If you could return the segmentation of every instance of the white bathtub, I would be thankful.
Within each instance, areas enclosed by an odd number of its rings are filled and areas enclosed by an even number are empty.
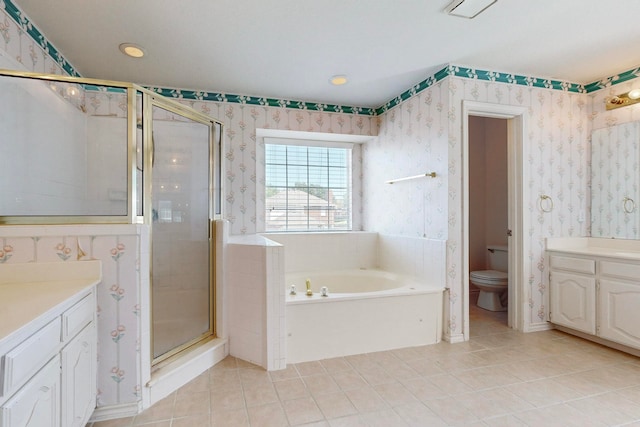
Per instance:
[[[332,271],[286,273],[285,282],[287,289],[286,307],[287,363],[293,363],[437,343],[442,335],[442,298],[444,287],[443,283],[429,283],[411,277],[374,269]],[[305,282],[309,278],[314,296],[306,296]],[[319,294],[322,286],[327,286],[329,295],[325,298]],[[289,295],[290,285],[296,285],[297,295]]]

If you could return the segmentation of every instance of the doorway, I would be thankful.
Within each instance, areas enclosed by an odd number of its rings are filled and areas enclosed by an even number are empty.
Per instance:
[[[468,124],[469,130],[469,171],[467,183],[469,187],[469,272],[478,272],[490,270],[507,271],[508,237],[508,196],[507,119],[476,116],[469,116]],[[470,311],[469,316],[471,334],[476,335],[484,329],[493,328],[494,323],[507,325],[508,297],[507,287],[500,291],[492,292],[497,284],[488,285],[482,290],[476,285],[477,281],[472,278],[468,283]],[[488,281],[494,281],[499,279],[486,276]],[[476,273],[484,276],[490,273]]]
[[[522,158],[524,135],[524,126],[525,108],[469,101],[464,101],[463,106],[463,166],[464,170],[463,191],[463,224],[462,240],[464,249],[463,254],[463,313],[464,317],[463,328],[464,339],[468,341],[470,334],[469,329],[471,296],[469,290],[471,222],[470,183],[470,121],[479,118],[486,118],[504,120],[500,123],[506,124],[506,183],[507,226],[503,233],[508,250],[508,308],[507,325],[511,328],[523,330],[523,309],[522,292],[524,280],[522,276],[523,230],[523,179],[524,167]]]

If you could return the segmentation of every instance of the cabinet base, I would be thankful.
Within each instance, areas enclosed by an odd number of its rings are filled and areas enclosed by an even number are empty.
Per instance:
[[[635,356],[640,357],[640,349],[638,349],[621,344],[592,335],[578,331],[562,326],[554,325],[557,330],[600,344],[617,350],[631,354]]]

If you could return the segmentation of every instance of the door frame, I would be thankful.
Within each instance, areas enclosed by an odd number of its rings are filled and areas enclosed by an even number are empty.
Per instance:
[[[523,228],[526,213],[523,207],[527,194],[522,182],[526,171],[526,166],[523,161],[524,142],[526,133],[526,118],[527,108],[521,107],[464,100],[462,107],[462,129],[463,133],[462,156],[463,179],[462,186],[463,199],[462,224],[462,235],[461,240],[463,248],[462,255],[463,285],[463,333],[465,341],[469,340],[469,217],[469,117],[474,116],[507,119],[507,152],[508,174],[508,229],[512,230],[512,235],[508,240],[509,256],[509,265],[508,326],[517,330],[524,330],[524,314],[525,310],[523,264],[524,244],[525,237]]]

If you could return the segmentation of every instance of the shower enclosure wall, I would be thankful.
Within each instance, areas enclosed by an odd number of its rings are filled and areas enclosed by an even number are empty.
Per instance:
[[[149,348],[153,363],[160,362],[199,342],[215,337],[214,312],[214,220],[221,218],[221,166],[222,124],[204,114],[133,84],[41,74],[0,70],[0,170],[6,179],[0,180],[0,225],[67,224],[148,224],[152,248],[137,248],[151,253],[150,279],[151,287],[151,325],[141,325],[140,338],[150,328]],[[88,249],[79,243],[75,248],[61,247],[58,255],[63,262],[87,259]],[[103,325],[104,337],[99,337],[104,343],[109,338],[116,343],[119,336],[129,334],[121,318],[118,325]],[[98,298],[120,298],[116,284],[102,283],[106,290]],[[116,246],[111,258],[117,260],[120,248]]]

